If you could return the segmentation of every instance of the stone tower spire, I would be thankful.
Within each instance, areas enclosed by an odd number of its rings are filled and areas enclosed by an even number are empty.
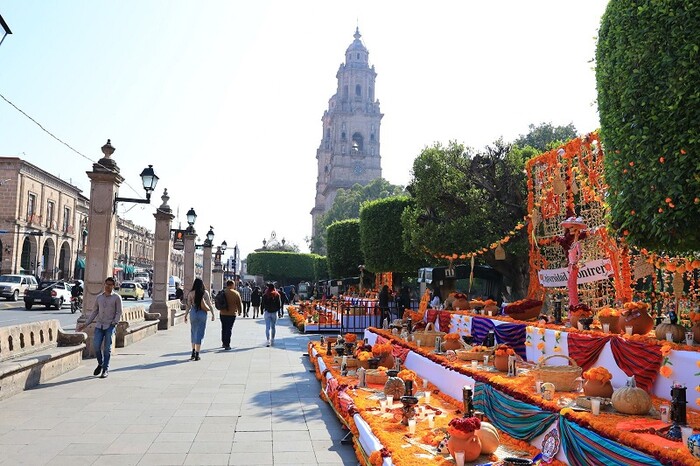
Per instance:
[[[374,66],[370,66],[368,60],[369,52],[361,40],[361,35],[358,27],[353,35],[354,39],[345,52],[345,62],[341,64],[336,75],[337,81],[337,91],[329,100],[329,105],[322,118],[322,139],[316,155],[318,166],[315,205],[311,211],[314,236],[319,234],[318,223],[322,215],[329,210],[333,203],[338,189],[348,189],[356,183],[364,184],[381,177],[380,134],[380,123],[383,115],[380,111],[379,101],[375,98],[375,80],[377,75]]]

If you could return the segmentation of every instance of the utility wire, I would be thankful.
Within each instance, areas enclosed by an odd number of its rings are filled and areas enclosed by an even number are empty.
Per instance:
[[[108,170],[112,170],[97,162],[93,160],[76,149],[53,134],[37,121],[13,103],[0,93],[0,97],[11,106],[27,118],[38,126],[46,133],[54,139],[67,147],[72,151],[89,161]],[[125,181],[122,183],[132,190],[139,198],[144,199],[139,191],[132,187],[128,182]]]

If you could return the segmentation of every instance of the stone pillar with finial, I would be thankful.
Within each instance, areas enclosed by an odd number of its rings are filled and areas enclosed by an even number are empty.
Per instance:
[[[149,312],[160,314],[159,329],[167,329],[175,322],[171,317],[171,313],[168,307],[168,285],[172,245],[171,236],[171,227],[174,216],[168,203],[169,197],[166,188],[161,198],[163,202],[157,209],[154,215],[156,223],[155,227],[154,250],[154,265],[152,295],[152,303],[149,309]]]
[[[116,163],[111,157],[115,150],[109,139],[101,149],[104,157],[94,164],[92,171],[86,172],[90,180],[90,198],[88,224],[89,235],[87,236],[84,297],[82,314],[78,319],[78,324],[82,324],[87,318],[87,314],[93,310],[97,296],[104,291],[105,278],[113,276],[114,260],[114,243],[117,218],[114,211],[115,199],[118,195],[119,187],[124,180]],[[87,347],[84,351],[84,357],[95,357],[92,348],[92,337],[94,330],[94,325],[92,324],[84,330],[88,335]]]

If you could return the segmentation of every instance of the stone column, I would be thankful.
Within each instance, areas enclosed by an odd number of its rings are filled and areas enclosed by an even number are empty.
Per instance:
[[[156,220],[154,244],[154,265],[153,280],[152,303],[149,309],[149,312],[160,314],[159,329],[168,329],[170,325],[170,311],[167,304],[168,298],[168,285],[170,266],[172,244],[171,237],[171,226],[174,216],[168,203],[169,197],[166,190],[161,198],[163,202],[154,215]]]
[[[189,226],[184,235],[184,269],[183,284],[182,282],[185,298],[192,287],[195,278],[195,242],[197,235],[193,227]]]
[[[116,216],[114,212],[114,200],[118,193],[118,189],[124,178],[119,174],[120,170],[115,161],[110,158],[115,149],[111,145],[109,139],[102,149],[104,156],[93,167],[92,172],[86,172],[91,182],[88,231],[85,274],[84,280],[85,284],[83,307],[82,313],[78,320],[78,324],[82,324],[94,307],[97,295],[103,291],[105,278],[113,276],[114,248],[114,239],[116,223]],[[95,357],[92,348],[92,336],[95,329],[91,326],[84,330],[88,335],[87,346],[84,352],[84,357]]]
[[[204,283],[204,286],[211,294],[212,290],[211,286],[212,280],[212,244],[205,240],[203,246],[203,268],[202,279]],[[222,289],[220,288],[216,288],[216,292]]]

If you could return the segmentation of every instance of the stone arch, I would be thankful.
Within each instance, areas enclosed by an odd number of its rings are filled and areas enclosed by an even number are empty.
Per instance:
[[[23,241],[22,246],[22,250],[20,258],[20,273],[29,273],[37,276],[37,266],[36,262],[38,254],[38,242],[36,237],[32,237],[26,236]]]
[[[55,274],[56,264],[56,247],[54,242],[52,238],[47,238],[44,242],[41,255],[42,270],[41,277],[48,279],[53,279]]]
[[[58,267],[59,269],[57,278],[67,280],[72,277],[71,263],[72,265],[70,246],[68,242],[65,240],[61,246],[59,257]]]
[[[363,136],[358,132],[357,132],[353,134],[352,139],[352,151],[355,153],[362,153],[364,149],[363,144]]]

